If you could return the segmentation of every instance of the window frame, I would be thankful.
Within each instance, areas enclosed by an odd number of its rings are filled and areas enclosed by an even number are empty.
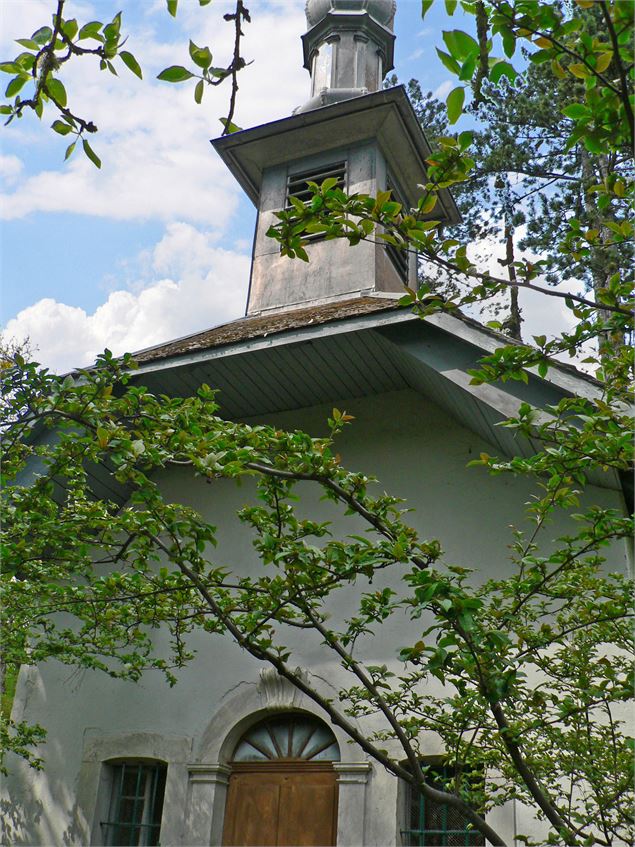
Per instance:
[[[385,253],[389,258],[402,283],[407,286],[410,278],[410,255],[407,250],[403,250],[385,241]],[[385,180],[386,186],[386,191],[390,191],[392,201],[399,203],[402,207],[402,211],[406,212],[409,206],[405,203],[403,193],[391,173],[387,171]]]
[[[461,829],[447,829],[448,804],[431,801],[419,794],[415,795],[416,789],[408,782],[406,789],[404,816],[406,825],[400,832],[402,844],[406,847],[427,847],[432,844],[444,847],[451,844],[466,847],[482,847],[486,843],[483,835],[476,828],[468,829],[467,824]],[[449,779],[461,768],[460,764],[453,766],[448,765],[443,759],[436,758],[421,760],[421,766],[429,768],[428,773],[432,775],[431,783],[441,788],[440,781]],[[431,808],[440,811],[442,823],[441,829],[426,828],[426,816],[431,817]],[[414,825],[415,802],[417,805],[417,826]],[[462,841],[449,841],[453,838],[457,839],[463,835]],[[435,773],[439,774],[438,780],[434,780]]]
[[[107,819],[98,821],[103,844],[121,847],[153,847],[160,843],[160,839],[168,765],[160,760],[144,758],[122,758],[104,763],[106,770],[106,778],[104,782],[104,791],[108,796],[104,808]],[[124,782],[127,767],[131,769],[136,768],[137,772],[133,794],[124,794]],[[132,814],[129,820],[121,820],[121,807],[123,801],[132,801]],[[142,778],[145,772],[146,778],[142,786]],[[127,831],[127,836],[122,839],[122,833]]]

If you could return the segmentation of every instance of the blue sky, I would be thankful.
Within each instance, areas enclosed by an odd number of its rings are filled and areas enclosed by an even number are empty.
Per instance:
[[[140,61],[145,76],[141,82],[121,64],[119,77],[99,72],[90,58],[81,58],[63,74],[72,108],[96,121],[100,131],[91,141],[104,162],[99,172],[79,152],[64,164],[65,139],[47,129],[55,116],[45,114],[41,124],[32,114],[2,130],[0,157],[2,236],[2,322],[11,336],[29,335],[42,361],[60,370],[87,363],[107,344],[116,352],[140,348],[242,315],[255,213],[208,143],[220,130],[218,119],[226,111],[229,92],[226,85],[206,94],[200,107],[193,102],[192,84],[170,85],[156,81],[156,74],[169,64],[187,64],[187,39],[210,46],[219,63],[227,58],[232,32],[221,16],[229,5],[218,0],[202,10],[195,1],[182,0],[176,21],[167,15],[164,0],[67,0],[67,15],[83,23],[93,19],[108,21],[121,7],[129,48]],[[309,74],[303,69],[300,36],[306,30],[302,0],[252,0],[253,23],[245,29],[244,56],[255,61],[242,75],[236,120],[243,128],[285,116],[308,96]],[[404,81],[416,75],[425,87],[445,94],[452,85],[433,48],[441,42],[441,28],[456,25],[447,20],[442,2],[437,2],[422,23],[419,0],[399,0],[396,24],[396,71]],[[2,59],[7,61],[21,49],[11,39],[27,36],[49,21],[53,0],[2,0],[0,20]]]
[[[228,85],[206,92],[201,107],[193,102],[193,83],[173,85],[155,80],[158,73],[169,64],[188,64],[188,39],[211,48],[217,64],[226,64],[233,46],[232,29],[221,17],[233,5],[227,0],[217,0],[201,9],[196,0],[180,0],[176,21],[167,14],[164,0],[67,0],[66,17],[77,17],[80,24],[96,19],[108,22],[121,8],[128,47],[142,64],[144,78],[140,81],[119,62],[119,77],[100,71],[90,56],[66,65],[62,76],[73,111],[95,121],[100,131],[90,141],[104,163],[99,172],[78,150],[66,164],[63,160],[67,140],[47,129],[56,115],[45,112],[42,123],[30,114],[0,132],[0,218],[2,246],[2,323],[9,338],[29,337],[39,361],[59,371],[89,364],[106,345],[117,354],[140,349],[241,316],[244,312],[255,211],[208,142],[221,131],[219,118],[227,113]],[[252,0],[243,53],[253,63],[241,73],[236,123],[245,128],[286,116],[309,97],[309,76],[302,66],[301,34],[306,30],[303,0]],[[424,88],[444,97],[455,84],[436,55],[435,46],[442,45],[442,30],[473,25],[472,19],[448,18],[442,0],[437,0],[422,22],[420,0],[397,0],[395,70],[402,82],[416,76]],[[22,49],[13,42],[49,22],[54,0],[1,0],[0,5],[1,60],[9,60]]]

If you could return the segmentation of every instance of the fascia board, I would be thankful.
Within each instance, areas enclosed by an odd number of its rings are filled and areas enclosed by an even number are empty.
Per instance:
[[[242,342],[236,342],[204,350],[179,355],[163,360],[142,363],[130,374],[134,376],[168,370],[184,366],[195,365],[214,360],[306,341],[317,341],[321,338],[410,321],[414,321],[418,318],[411,312],[389,313],[385,314],[361,316],[333,322],[278,332],[269,336],[260,337]]]
[[[427,317],[424,320],[444,331],[473,345],[480,348],[487,354],[493,353],[502,346],[511,342],[506,337],[496,337],[451,315],[444,313],[438,313]],[[529,370],[540,380],[553,385],[568,394],[585,398],[594,401],[601,398],[602,394],[601,389],[590,380],[581,375],[577,376],[559,367],[557,361],[551,359],[549,371],[545,377],[539,377],[534,369]]]

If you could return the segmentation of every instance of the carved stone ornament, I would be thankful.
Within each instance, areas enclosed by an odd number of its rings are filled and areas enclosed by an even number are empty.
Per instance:
[[[271,709],[288,709],[298,705],[302,697],[302,692],[296,688],[285,678],[279,675],[275,668],[262,668],[259,673],[260,679],[257,688],[267,707]],[[302,681],[307,679],[306,671],[298,667],[294,672]]]

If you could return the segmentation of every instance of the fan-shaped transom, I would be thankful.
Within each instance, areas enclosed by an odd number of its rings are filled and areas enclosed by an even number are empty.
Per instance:
[[[287,760],[320,761],[340,761],[339,747],[331,730],[321,720],[305,715],[284,715],[286,716],[266,719],[251,727],[243,736],[236,747],[233,758],[234,762]]]

